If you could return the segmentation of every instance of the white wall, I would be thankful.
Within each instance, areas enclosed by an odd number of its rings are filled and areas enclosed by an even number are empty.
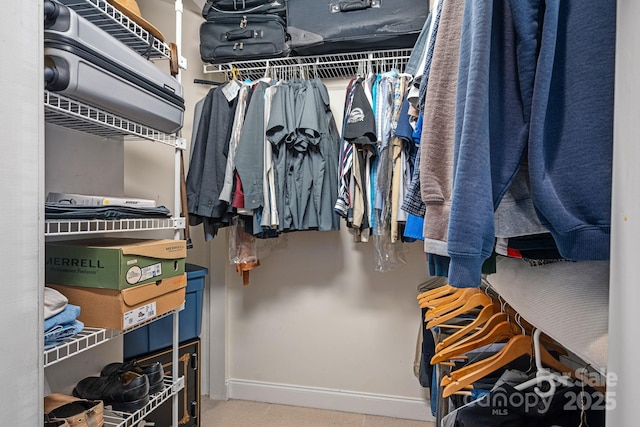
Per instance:
[[[372,244],[354,244],[347,231],[322,233],[310,232],[289,234],[287,247],[262,260],[262,265],[251,273],[250,285],[245,288],[228,259],[226,229],[210,243],[203,242],[201,226],[192,230],[196,247],[188,253],[188,261],[209,267],[207,297],[209,309],[205,309],[203,331],[203,392],[218,398],[243,398],[417,418],[429,418],[424,391],[413,374],[413,363],[421,314],[415,298],[417,285],[427,277],[425,257],[419,242],[409,246],[407,266],[397,271],[382,274],[374,271]],[[183,136],[190,137],[194,103],[205,95],[209,87],[193,84],[193,78],[216,79],[214,75],[203,75],[199,52],[199,28],[202,18],[195,12],[184,10],[183,55],[188,58],[189,68],[183,75],[187,111]],[[144,17],[153,22],[171,42],[174,32],[173,3],[150,0],[138,0]],[[337,122],[341,120],[346,80],[327,82]],[[125,186],[133,196],[135,187],[143,188],[149,177],[133,163],[127,165]],[[149,158],[145,149],[132,143],[127,145],[125,160]],[[172,160],[168,157],[158,161],[169,166]],[[171,181],[167,176],[162,185],[169,188]]]
[[[429,275],[420,241],[407,246],[407,265],[396,271],[381,273],[375,271],[373,243],[355,243],[343,223],[341,232],[298,232],[287,235],[288,246],[271,254],[251,273],[249,286],[243,288],[241,278],[229,267],[227,315],[228,329],[228,376],[231,386],[231,397],[248,397],[262,400],[414,418],[428,418],[428,410],[424,400],[425,392],[413,374],[413,362],[421,315],[416,301],[417,285]],[[347,80],[326,81],[335,118],[340,124]]]
[[[611,410],[607,415],[607,426],[611,427],[635,425],[637,421],[636,390],[640,376],[636,356],[640,350],[637,338],[640,333],[640,325],[637,316],[640,299],[640,282],[638,278],[637,255],[637,244],[640,233],[640,188],[638,184],[640,180],[640,151],[637,139],[640,132],[639,112],[640,86],[637,81],[640,70],[640,29],[637,22],[640,17],[640,6],[639,2],[617,1],[616,79],[614,133],[614,163],[612,213],[612,250],[611,254],[608,373],[617,377],[607,390]]]
[[[2,102],[0,106],[0,126],[3,130],[2,151],[0,158],[0,188],[3,199],[0,232],[4,238],[0,249],[0,263],[3,273],[3,293],[0,316],[4,338],[0,347],[2,358],[0,376],[6,385],[0,389],[0,411],[4,414],[14,414],[20,425],[36,426],[42,423],[42,408],[43,374],[42,365],[43,343],[37,338],[42,336],[43,313],[38,310],[42,303],[43,261],[42,244],[43,222],[41,216],[43,205],[40,195],[43,190],[44,177],[42,172],[44,155],[43,145],[42,74],[42,2],[5,2],[0,19],[0,44],[4,46],[8,55],[2,62]]]

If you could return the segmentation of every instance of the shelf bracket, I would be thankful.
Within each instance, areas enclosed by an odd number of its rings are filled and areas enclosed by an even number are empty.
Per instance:
[[[181,376],[172,384],[172,394],[176,394],[181,390],[184,388],[184,378],[185,377]]]
[[[174,228],[177,229],[184,229],[186,226],[186,221],[184,217],[176,217],[178,218],[173,218],[174,224]]]
[[[187,70],[188,64],[187,58],[182,56],[179,56],[178,61],[178,65],[180,69]]]
[[[178,149],[185,150],[187,147],[187,142],[186,138],[182,137],[177,137],[175,143],[175,147]]]

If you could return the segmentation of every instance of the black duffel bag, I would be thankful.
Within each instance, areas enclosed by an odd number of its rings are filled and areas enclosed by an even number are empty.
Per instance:
[[[287,14],[288,32],[291,38],[291,48],[294,53],[300,55],[311,55],[372,50],[408,48],[413,47],[421,31],[429,11],[429,0],[287,0]]]
[[[209,12],[207,20],[200,25],[200,53],[203,61],[215,64],[246,60],[266,59],[287,56],[290,51],[285,22],[278,14],[235,14],[219,13],[213,14]]]

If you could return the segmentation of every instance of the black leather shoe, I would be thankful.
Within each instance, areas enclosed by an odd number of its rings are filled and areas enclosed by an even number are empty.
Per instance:
[[[163,368],[160,362],[156,362],[149,364],[139,364],[134,360],[129,362],[123,363],[118,362],[109,364],[104,367],[101,372],[101,376],[109,376],[115,373],[123,373],[129,371],[137,373],[141,375],[145,375],[148,377],[150,390],[149,393],[152,394],[162,391],[164,387],[164,373]]]
[[[149,382],[147,377],[134,372],[126,372],[122,373],[115,373],[109,376],[93,377],[87,377],[78,382],[73,391],[74,396],[90,400],[102,400],[105,406],[111,406],[113,410],[127,412],[133,412],[142,408],[149,402]]]

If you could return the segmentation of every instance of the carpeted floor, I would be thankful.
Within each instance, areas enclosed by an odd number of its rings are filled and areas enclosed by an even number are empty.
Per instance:
[[[201,405],[201,427],[328,427],[332,426],[343,427],[436,427],[433,423],[402,419],[316,409],[257,402],[236,400],[222,401],[213,401],[202,395]]]

